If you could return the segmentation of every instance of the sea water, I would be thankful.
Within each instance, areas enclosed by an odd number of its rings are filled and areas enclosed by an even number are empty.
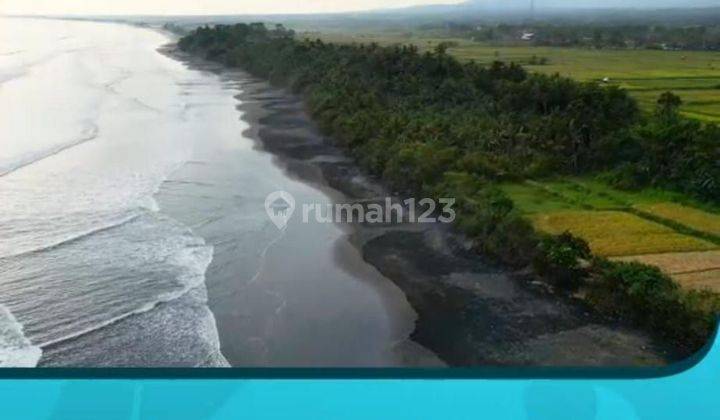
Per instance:
[[[409,341],[416,315],[400,290],[368,264],[348,240],[346,230],[333,224],[303,224],[296,218],[279,230],[265,214],[264,202],[268,194],[283,189],[301,203],[329,204],[332,200],[321,191],[288,175],[276,159],[243,134],[249,127],[236,108],[248,75],[188,66],[157,51],[170,41],[167,35],[150,29],[115,23],[38,19],[5,19],[0,22],[0,366],[172,366],[403,366],[409,364],[439,364],[435,357]]]

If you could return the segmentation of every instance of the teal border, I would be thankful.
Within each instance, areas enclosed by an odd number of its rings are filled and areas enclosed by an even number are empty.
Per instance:
[[[483,419],[536,420],[675,420],[679,419],[720,420],[720,348],[716,329],[711,345],[687,360],[664,368],[565,369],[539,368],[415,369],[14,369],[0,371],[0,420],[21,420],[214,420],[263,419],[362,420],[385,419],[392,420]]]
[[[606,380],[611,379],[655,379],[666,378],[684,374],[696,368],[712,354],[720,361],[720,318],[713,334],[704,347],[692,356],[682,361],[663,367],[614,367],[610,368],[594,367],[482,367],[460,368],[14,368],[0,369],[0,380],[14,379],[41,380],[72,379],[145,379],[149,380],[160,379],[194,380],[279,379],[312,380],[334,379],[359,380],[382,380],[395,379],[414,380],[437,379],[460,380],[489,379],[540,379],[563,380],[586,379]]]

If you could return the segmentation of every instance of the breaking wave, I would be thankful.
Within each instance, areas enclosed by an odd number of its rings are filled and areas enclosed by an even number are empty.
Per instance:
[[[0,161],[0,177],[1,177],[47,158],[58,154],[66,150],[97,138],[100,129],[94,124],[90,125],[92,126],[85,128],[79,137],[68,142],[56,145],[40,151],[31,152],[9,160],[4,161]]]
[[[23,327],[5,306],[0,305],[0,367],[35,367],[40,359],[42,354],[40,347],[32,345],[30,341],[23,335]]]
[[[210,246],[197,246],[195,247],[185,248],[172,258],[173,263],[186,267],[187,271],[179,276],[178,280],[184,284],[180,290],[162,293],[158,295],[156,300],[147,303],[136,309],[112,318],[98,324],[59,338],[40,344],[40,347],[48,347],[89,334],[133,316],[149,312],[156,308],[158,305],[171,302],[182,297],[192,290],[199,287],[204,287],[205,275],[205,271],[212,261],[213,253],[213,248]]]

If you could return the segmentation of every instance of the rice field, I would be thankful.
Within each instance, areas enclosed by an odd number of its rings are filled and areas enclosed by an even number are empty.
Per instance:
[[[664,202],[665,203],[646,204],[636,205],[635,208],[646,213],[666,219],[674,221],[695,230],[708,233],[713,235],[720,236],[720,214],[715,214],[676,203],[672,203]]]
[[[567,231],[586,240],[595,254],[607,257],[654,254],[711,250],[716,249],[716,245],[710,242],[687,235],[681,234],[670,228],[641,218],[629,213],[618,211],[575,210],[533,215],[530,219],[538,230],[552,234],[560,234]]]
[[[594,253],[617,260],[626,261],[636,261],[659,267],[684,287],[696,289],[711,289],[720,292],[720,244],[711,237],[720,237],[720,213],[715,209],[699,209],[700,205],[676,193],[656,190],[629,192],[616,190],[597,180],[581,178],[565,178],[553,180],[500,185],[503,190],[527,216],[538,230],[553,234],[558,234],[568,231],[588,241]],[[685,201],[691,204],[682,204],[676,201]],[[681,229],[677,226],[686,227],[692,230]],[[693,236],[692,231],[701,232]]]
[[[716,292],[720,292],[720,270],[714,270],[708,271],[690,273],[673,275],[673,279],[682,286],[689,289],[704,290],[711,290]]]
[[[712,251],[673,253],[635,256],[616,258],[616,260],[623,261],[636,261],[661,267],[666,273],[674,275],[704,272],[716,270],[720,270],[720,250]],[[716,279],[720,282],[720,278]]]
[[[644,205],[680,201],[692,201],[678,193],[650,189],[630,192],[615,189],[602,182],[589,178],[575,178],[567,177],[553,180],[529,181],[521,184],[515,183],[500,184],[500,188],[511,198],[522,212],[530,214],[556,211],[566,209],[604,210],[626,210],[638,205]]]
[[[617,258],[614,260],[625,261],[635,261],[656,266],[660,268],[684,287],[694,289],[709,289],[720,292],[720,251],[708,251],[706,252],[697,252],[677,253],[637,256]]]
[[[547,191],[556,197],[574,205],[578,208],[601,210],[607,210],[622,209],[628,207],[627,202],[624,198],[613,193],[611,193],[611,189],[588,186],[586,182],[575,179],[567,178],[540,182],[534,181],[529,181],[527,185]]]
[[[501,185],[501,189],[512,199],[516,206],[524,213],[528,214],[552,212],[578,209],[577,205],[569,202],[543,189],[526,184],[509,183]]]

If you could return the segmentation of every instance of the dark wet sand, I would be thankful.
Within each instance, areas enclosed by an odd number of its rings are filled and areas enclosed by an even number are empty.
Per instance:
[[[527,277],[493,265],[469,249],[465,239],[445,224],[404,224],[394,225],[349,225],[345,227],[351,244],[361,253],[364,260],[400,288],[417,315],[411,346],[416,343],[433,352],[450,366],[613,366],[664,365],[672,359],[664,346],[638,330],[597,317],[579,301],[550,291]],[[257,141],[257,146],[276,156],[276,163],[285,169],[289,175],[320,188],[338,203],[367,203],[384,199],[389,194],[378,181],[367,177],[353,161],[321,134],[308,115],[301,98],[234,69],[243,91],[238,97],[242,118],[251,125],[244,135]],[[233,337],[232,325],[219,325],[220,338]],[[338,265],[348,264],[345,252],[338,252]],[[211,299],[211,310],[221,319],[223,308],[214,306]],[[176,58],[186,61],[205,62],[176,53]]]
[[[294,195],[298,203],[332,203],[325,191],[288,174],[273,155],[258,149],[254,140],[259,126],[238,121],[240,114],[234,108],[239,90],[238,81],[246,79],[244,74],[228,71],[204,62],[186,62],[194,71],[217,74],[220,83],[202,89],[203,82],[193,83],[189,94],[200,106],[190,105],[191,110],[217,122],[218,127],[207,127],[207,136],[195,148],[192,160],[173,173],[156,197],[162,210],[189,227],[214,249],[212,261],[205,274],[209,305],[212,309],[220,337],[222,353],[233,367],[376,367],[440,366],[444,363],[430,352],[410,340],[417,316],[401,290],[364,260],[359,250],[350,243],[344,226],[324,223],[301,223],[301,217],[293,217],[286,229],[280,230],[268,220],[264,207],[266,194],[282,189]]]

